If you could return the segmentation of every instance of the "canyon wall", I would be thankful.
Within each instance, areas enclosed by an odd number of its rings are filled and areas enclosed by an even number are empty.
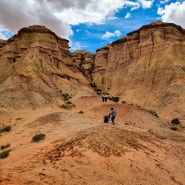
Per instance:
[[[96,85],[104,91],[109,93],[111,95],[120,97],[121,101],[125,101],[129,103],[136,104],[145,108],[156,111],[163,114],[170,114],[183,116],[184,112],[184,108],[185,94],[185,30],[175,24],[159,22],[155,22],[144,26],[137,30],[127,34],[127,36],[108,45],[103,48],[97,50],[96,55],[93,74],[93,78]]]
[[[96,96],[96,90],[98,89],[109,94],[109,96],[120,97],[120,104],[122,101],[140,106],[146,109],[155,111],[159,115],[175,117],[175,116],[183,118],[185,112],[185,30],[179,26],[171,23],[165,23],[158,21],[141,27],[141,28],[130,33],[121,39],[113,42],[97,50],[95,54],[85,51],[77,51],[72,54],[69,50],[68,40],[60,38],[50,30],[43,26],[36,25],[21,29],[15,36],[6,41],[0,40],[0,106],[4,107],[21,108],[29,106],[33,107],[49,105],[52,102],[56,104],[62,101],[61,96],[62,93],[70,93],[73,97],[88,96]]]

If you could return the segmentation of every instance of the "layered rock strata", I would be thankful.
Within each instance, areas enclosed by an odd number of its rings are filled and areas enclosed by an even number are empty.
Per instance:
[[[85,88],[89,83],[79,70],[77,68],[73,68],[73,59],[71,54],[69,51],[68,40],[60,38],[54,33],[45,27],[43,26],[35,25],[27,28],[23,28],[12,38],[5,42],[1,42],[0,55],[0,98],[1,96],[0,106],[18,108],[30,106],[43,106],[51,102],[53,98],[61,96],[61,93],[66,93],[70,92],[72,95],[82,91],[89,91]]]
[[[185,30],[180,27],[171,23],[155,22],[149,25],[146,25],[137,30],[127,34],[127,36],[108,45],[103,48],[97,49],[93,74],[93,78],[97,86],[110,93],[111,95],[118,96],[123,100],[129,103],[137,104],[146,108],[155,110],[163,113],[167,112],[171,114],[178,115],[180,111],[182,116],[184,112],[182,104],[185,100]]]
[[[105,46],[105,47],[98,49],[95,55],[86,51],[77,51],[71,54],[69,50],[68,40],[60,38],[50,30],[43,26],[36,25],[21,29],[15,36],[7,41],[0,40],[0,106],[18,108],[30,106],[34,107],[47,105],[51,102],[59,101],[62,93],[69,93],[74,96],[95,95],[91,85],[109,94],[109,96],[118,96],[120,100],[132,104],[136,104],[150,110],[154,110],[161,115],[174,117],[179,116],[183,119],[185,112],[184,106],[185,98],[185,30],[179,26],[171,23],[164,23],[159,21],[141,27],[141,28],[128,34],[123,38]]]

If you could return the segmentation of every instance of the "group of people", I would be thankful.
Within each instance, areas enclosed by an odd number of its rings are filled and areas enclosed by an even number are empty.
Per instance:
[[[102,102],[107,102],[108,96],[105,92],[105,95],[103,92],[102,97]]]
[[[113,124],[114,126],[115,122],[114,121],[116,116],[116,112],[112,107],[109,114],[109,116],[105,116],[104,119],[104,123],[108,123],[109,122]]]
[[[104,123],[109,123],[109,122],[113,124],[114,126],[115,122],[114,121],[116,116],[116,112],[113,107],[112,109],[111,107],[109,115],[104,116]],[[108,97],[107,93],[102,93],[102,102],[107,102],[108,98]]]

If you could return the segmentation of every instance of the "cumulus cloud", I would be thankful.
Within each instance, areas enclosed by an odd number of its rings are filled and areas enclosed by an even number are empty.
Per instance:
[[[153,4],[154,0],[139,0],[140,4],[141,4],[142,8],[146,9],[147,8],[151,8]]]
[[[67,37],[72,34],[72,31],[69,25],[56,18],[54,14],[53,15],[53,11],[55,11],[54,7],[49,1],[39,0],[41,1],[31,0],[21,0],[23,1],[11,0],[8,1],[4,0],[0,0],[0,28],[7,28],[13,32],[13,33],[17,33],[17,31],[23,27],[32,25],[36,24],[40,24],[44,25],[59,35],[65,37]]]
[[[131,13],[129,11],[125,16],[124,18],[127,19],[131,17]]]
[[[139,2],[125,1],[124,6],[125,7],[131,7],[131,11],[139,9],[141,6]]]
[[[84,1],[84,6],[78,6],[76,5],[64,10],[60,12],[55,13],[56,16],[60,19],[69,24],[75,25],[81,23],[86,23],[90,24],[94,23],[99,24],[103,24],[106,20],[114,18],[114,15],[116,11],[123,7],[126,2],[125,0],[113,0],[115,1],[109,0],[87,0],[89,1]]]
[[[113,33],[108,31],[106,31],[106,33],[102,35],[102,38],[106,39],[112,37],[117,37],[121,35],[121,32],[118,30],[114,31]]]
[[[161,4],[165,4],[169,2],[171,0],[161,0],[160,3]]]
[[[58,35],[65,38],[69,38],[73,33],[71,26],[73,25],[77,25],[81,23],[92,24],[104,24],[108,20],[115,19],[115,13],[120,9],[126,6],[131,7],[131,10],[137,9],[140,7],[147,8],[152,4],[153,0],[135,0],[137,1],[129,0],[68,0],[23,0],[19,1],[15,0],[0,0],[0,29],[10,29],[13,33],[17,33],[22,27],[26,27],[31,25],[38,24],[44,25],[53,31]]]
[[[82,48],[80,43],[78,42],[73,42],[75,43],[71,42],[70,41],[70,46],[72,51],[78,50],[82,50],[80,49]]]
[[[165,6],[164,8],[158,8],[158,12],[157,13],[162,16],[161,17],[162,21],[167,22],[172,22],[179,25],[183,26],[185,29],[185,23],[184,19],[185,11],[185,2],[176,2]]]

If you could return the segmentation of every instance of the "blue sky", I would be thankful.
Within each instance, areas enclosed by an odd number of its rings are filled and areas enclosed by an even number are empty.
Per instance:
[[[185,0],[176,0],[178,1],[170,0],[18,0],[0,0],[0,38],[5,40],[11,37],[18,32],[21,28],[37,24],[44,25],[61,37],[70,40],[71,53],[77,50],[86,50],[94,53],[98,49],[114,41],[123,37],[128,33],[137,29],[146,24],[149,24],[154,21],[158,20],[166,22],[172,22],[185,28]]]

